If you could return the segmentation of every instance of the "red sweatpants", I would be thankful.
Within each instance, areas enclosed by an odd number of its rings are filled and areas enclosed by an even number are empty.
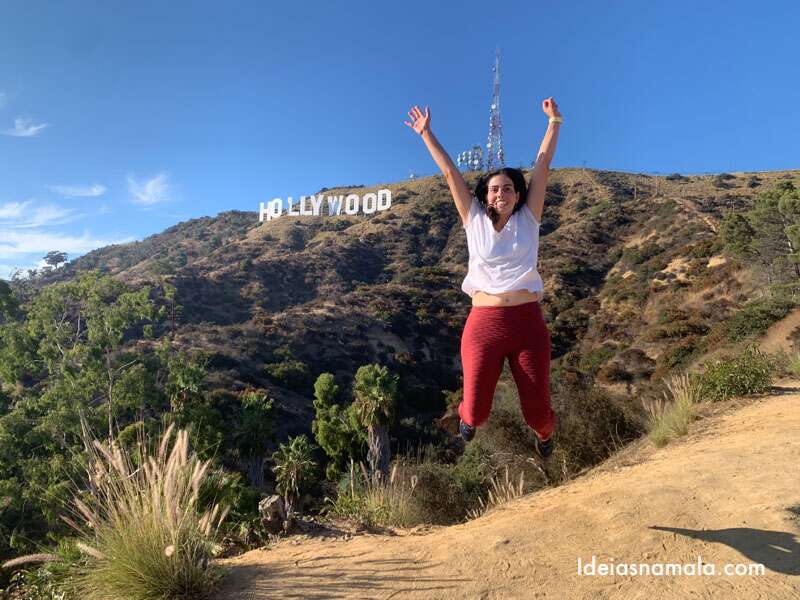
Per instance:
[[[459,407],[459,415],[465,423],[477,427],[488,419],[492,405],[494,392],[503,367],[504,359],[508,357],[511,371],[518,389],[522,412],[527,423],[544,439],[549,438],[555,427],[555,416],[551,407],[549,387],[550,353],[550,337],[538,301],[507,307],[472,307],[468,316],[461,339],[461,354],[463,370],[463,400]]]

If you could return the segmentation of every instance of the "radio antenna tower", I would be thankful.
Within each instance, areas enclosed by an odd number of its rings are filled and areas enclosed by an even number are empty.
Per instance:
[[[492,98],[490,107],[489,128],[488,140],[486,146],[487,150],[486,165],[487,171],[491,171],[496,167],[501,167],[505,166],[502,137],[502,125],[500,115],[500,53],[499,48],[496,48],[495,61],[493,68],[494,77]]]

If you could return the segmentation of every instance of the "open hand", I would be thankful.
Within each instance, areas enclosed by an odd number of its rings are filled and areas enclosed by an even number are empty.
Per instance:
[[[430,130],[430,112],[428,107],[425,108],[425,114],[423,114],[419,107],[415,105],[408,113],[408,114],[412,121],[404,121],[405,124],[413,129],[417,134],[421,135],[425,132]]]
[[[553,97],[549,97],[542,102],[542,109],[545,114],[549,117],[560,117],[562,116],[558,109],[557,103],[553,100]]]

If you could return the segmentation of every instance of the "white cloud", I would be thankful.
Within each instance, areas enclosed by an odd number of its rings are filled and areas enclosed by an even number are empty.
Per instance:
[[[15,121],[15,127],[4,131],[3,134],[18,137],[33,137],[38,135],[41,130],[48,126],[48,123],[36,124],[33,123],[32,119],[18,117]]]
[[[98,197],[104,195],[107,189],[104,185],[95,183],[91,185],[52,185],[46,187],[50,190],[65,197],[71,197],[75,198],[82,197]]]
[[[0,205],[0,278],[9,278],[17,268],[24,270],[41,267],[39,263],[47,252],[54,250],[67,252],[72,259],[94,249],[112,244],[130,242],[133,238],[118,239],[120,240],[96,238],[85,232],[80,236],[73,234],[52,232],[49,227],[70,222],[84,216],[71,210],[52,204],[37,205],[33,199],[22,202],[11,202]]]
[[[32,207],[33,201],[29,200],[24,202],[11,202],[0,205],[0,229],[5,228],[19,229],[34,228],[51,225],[59,225],[74,221],[82,216],[73,209],[67,209],[51,204]]]
[[[6,220],[15,219],[21,217],[27,206],[31,204],[30,200],[25,202],[11,202],[0,205],[0,220]]]
[[[163,172],[150,179],[142,182],[138,181],[131,175],[127,179],[132,202],[145,206],[152,206],[152,205],[170,201],[170,187],[167,173]]]
[[[0,205],[0,232],[4,229],[26,229],[65,224],[73,221],[83,216],[72,209],[67,209],[56,205],[50,204],[32,207],[33,201],[29,200],[25,202],[13,202]]]
[[[74,221],[81,216],[71,209],[67,209],[54,205],[44,205],[35,209],[27,221],[15,226],[22,228],[33,228],[45,226],[59,225]]]

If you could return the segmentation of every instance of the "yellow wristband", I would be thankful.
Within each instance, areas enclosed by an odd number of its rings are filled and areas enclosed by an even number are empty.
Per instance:
[[[561,117],[550,117],[549,119],[549,123],[561,123],[563,122],[563,118]]]

